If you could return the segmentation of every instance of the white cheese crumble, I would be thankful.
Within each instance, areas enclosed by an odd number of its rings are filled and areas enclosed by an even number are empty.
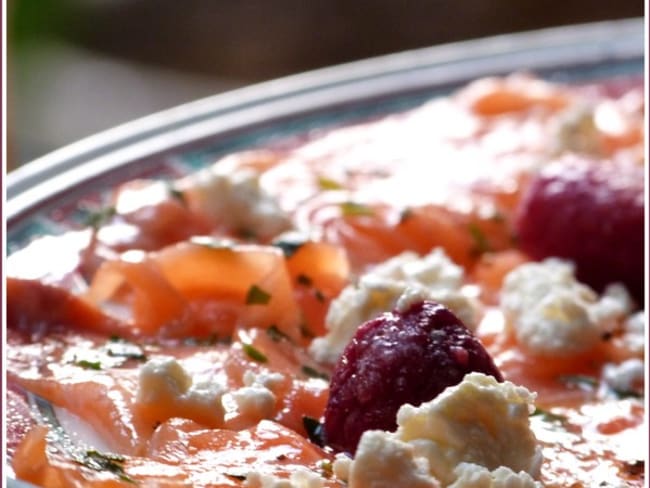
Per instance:
[[[621,339],[623,347],[632,355],[638,357],[643,357],[645,346],[645,341],[646,319],[644,311],[639,311],[629,316],[623,323],[623,332]]]
[[[572,264],[555,258],[550,258],[538,263],[526,263],[514,269],[505,277],[500,302],[507,319],[507,326],[513,331],[517,341],[533,353],[541,355],[567,356],[589,350],[598,343],[603,333],[613,328],[617,322],[630,312],[631,302],[629,295],[622,285],[613,285],[609,287],[601,298],[590,288],[576,280]]]
[[[233,391],[231,395],[237,406],[241,414],[249,418],[258,420],[270,418],[273,414],[275,409],[277,398],[272,390],[285,381],[285,376],[280,373],[255,373],[247,369],[243,376],[244,386]]]
[[[319,475],[302,467],[298,467],[291,475],[289,479],[281,479],[271,475],[267,475],[254,472],[247,474],[244,486],[248,488],[322,488],[324,485],[324,479]]]
[[[603,370],[603,378],[609,387],[619,393],[626,393],[641,389],[644,383],[645,366],[643,360],[636,358],[632,358],[626,360],[619,364],[615,364],[611,363],[606,365]]]
[[[452,261],[441,248],[437,248],[422,258],[414,252],[405,252],[386,261],[360,277],[357,284],[347,286],[331,304],[326,317],[327,334],[323,337],[315,339],[310,348],[310,352],[318,361],[332,363],[336,361],[361,324],[383,313],[393,309],[404,310],[412,303],[426,299],[436,301],[450,308],[466,326],[475,330],[478,320],[478,303],[468,287],[463,285],[464,275],[463,269]]]
[[[225,386],[215,381],[194,381],[191,376],[175,358],[167,356],[162,356],[149,359],[140,369],[138,388],[136,399],[143,404],[154,404],[166,405],[175,416],[187,418],[201,422],[208,422],[213,425],[222,425],[224,416],[224,410],[221,400],[226,390]]]
[[[457,477],[455,482],[448,486],[451,488],[542,488],[542,484],[534,480],[528,473],[521,471],[517,473],[507,467],[503,466],[491,471],[484,467],[470,463],[461,463],[455,468],[454,473]]]
[[[354,459],[340,471],[348,470],[350,488],[373,486],[371,476],[378,476],[377,481],[392,476],[390,486],[447,486],[457,481],[464,471],[457,472],[457,466],[463,463],[471,463],[494,471],[503,466],[514,472],[522,471],[533,477],[539,474],[542,459],[541,450],[530,427],[529,416],[534,409],[533,403],[535,395],[524,388],[508,382],[499,383],[492,377],[479,373],[469,373],[459,385],[448,388],[436,398],[417,407],[408,404],[401,407],[397,415],[398,428],[396,432],[368,431],[363,434]],[[489,475],[496,480],[504,471]],[[525,475],[516,475],[525,480]],[[456,488],[465,486],[457,483]]]
[[[264,190],[260,184],[260,172],[250,167],[241,167],[236,160],[225,159],[216,163],[209,167],[191,174],[177,182],[177,188],[187,195],[189,205],[213,221],[223,224],[235,230],[252,232],[260,238],[270,238],[292,227],[290,219],[273,197]]]

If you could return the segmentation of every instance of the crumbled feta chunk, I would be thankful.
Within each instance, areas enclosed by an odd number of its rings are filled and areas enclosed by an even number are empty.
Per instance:
[[[476,299],[463,285],[463,269],[451,261],[442,248],[437,248],[423,258],[412,252],[405,252],[380,264],[364,275],[360,277],[357,284],[346,287],[330,305],[326,318],[328,332],[325,336],[314,340],[310,349],[313,356],[319,361],[332,363],[336,361],[360,325],[384,312],[394,309],[404,310],[412,303],[426,299],[436,301],[450,308],[461,320],[467,326],[474,329],[478,321],[478,305]]]
[[[624,348],[631,354],[638,357],[643,357],[645,346],[645,340],[646,320],[644,311],[639,311],[629,316],[623,323],[623,332],[621,339]]]
[[[238,166],[238,161],[225,159],[203,170],[193,173],[178,181],[177,187],[188,196],[188,202],[191,207],[216,222],[222,223],[234,230],[254,232],[259,238],[270,238],[291,227],[290,219],[273,197],[260,186],[260,172],[252,168]]]
[[[434,488],[439,486],[438,481],[429,474],[428,466],[415,456],[413,445],[406,443],[383,431],[374,430],[365,432],[360,441],[354,460],[350,466],[348,484],[350,488],[362,488],[375,486],[425,488]]]
[[[534,353],[542,355],[561,355],[566,356],[589,350],[598,343],[603,333],[611,328],[615,322],[622,319],[630,311],[631,300],[625,288],[620,285],[610,287],[600,299],[592,289],[576,280],[571,263],[554,258],[550,258],[538,263],[526,263],[516,268],[505,277],[501,295],[501,306],[508,320],[508,325],[513,332],[518,342]]]
[[[632,358],[626,360],[619,364],[606,364],[603,371],[603,378],[609,387],[619,393],[628,393],[643,388],[645,368],[644,363],[640,358]]]
[[[170,415],[182,417],[215,425],[223,424],[224,410],[221,400],[226,388],[216,381],[210,380],[195,381],[177,360],[172,357],[164,356],[151,359],[140,368],[137,396],[137,401],[144,404],[165,405],[169,410]]]
[[[302,467],[298,467],[291,475],[289,479],[280,479],[274,476],[262,474],[256,472],[252,472],[247,475],[244,486],[248,488],[322,488],[324,485],[324,480],[319,474]]]
[[[276,400],[275,394],[270,390],[263,386],[245,386],[232,391],[232,397],[237,405],[241,414],[247,417],[261,420],[272,416],[275,408]]]
[[[506,382],[499,383],[493,377],[478,373],[469,373],[459,385],[448,388],[436,398],[417,407],[408,404],[401,407],[397,415],[397,432],[367,431],[362,436],[355,457],[349,464],[349,487],[382,486],[379,481],[389,479],[388,486],[444,486],[457,482],[463,477],[473,479],[463,468],[456,468],[462,463],[471,463],[485,468],[494,485],[484,486],[511,486],[507,484],[496,484],[498,480],[509,480],[511,473],[523,471],[531,477],[539,475],[542,458],[541,451],[529,422],[529,416],[534,409],[533,403],[535,396],[525,388]],[[527,481],[526,475],[514,475],[513,480]],[[457,483],[456,488],[465,486]],[[523,484],[514,486],[530,486]]]
[[[491,471],[484,467],[470,463],[460,463],[455,469],[456,481],[449,486],[449,488],[542,488],[542,484],[534,480],[528,473],[521,471],[517,473],[507,467],[503,466]]]

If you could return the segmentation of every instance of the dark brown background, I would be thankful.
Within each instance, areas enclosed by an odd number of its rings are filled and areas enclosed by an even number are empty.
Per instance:
[[[333,1],[285,0],[14,0],[9,4],[10,104],[11,164],[17,165],[67,143],[116,124],[193,99],[259,81],[301,71],[377,55],[465,39],[562,25],[645,15],[642,0],[573,0],[555,1],[523,0]]]

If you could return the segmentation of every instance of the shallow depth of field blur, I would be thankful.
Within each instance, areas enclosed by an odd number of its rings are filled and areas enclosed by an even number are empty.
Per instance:
[[[564,0],[560,2],[541,0],[418,0],[399,2],[395,0],[350,1],[252,0],[9,0],[7,12],[8,90],[8,170],[79,139],[143,115],[248,84],[319,67],[405,50],[472,38],[568,24],[644,16],[644,0]]]

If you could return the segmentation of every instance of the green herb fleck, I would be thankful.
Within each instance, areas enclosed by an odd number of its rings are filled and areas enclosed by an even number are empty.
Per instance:
[[[303,416],[302,419],[304,427],[310,441],[317,445],[322,446],[324,445],[323,432],[323,426],[318,420],[308,416]]]
[[[305,375],[310,377],[313,378],[322,379],[328,381],[329,381],[329,377],[328,375],[313,368],[307,365],[303,365],[301,369],[301,370]]]
[[[225,473],[224,475],[235,480],[241,481],[245,481],[247,479],[246,475],[233,474],[229,473]]]
[[[470,234],[474,241],[474,245],[473,252],[477,254],[482,254],[488,252],[492,250],[492,248],[484,233],[476,223],[470,223],[468,227]]]
[[[320,189],[325,190],[339,190],[345,188],[340,183],[332,179],[325,177],[319,177],[318,182]]]
[[[266,329],[266,331],[269,336],[274,342],[278,342],[284,339],[291,341],[291,339],[288,335],[281,331],[280,331],[276,325],[271,325],[270,327]]]
[[[102,366],[100,361],[93,361],[82,359],[81,360],[77,360],[73,363],[77,366],[81,367],[85,369],[96,370],[101,370]]]
[[[261,288],[256,285],[252,285],[249,289],[247,293],[245,301],[246,305],[263,305],[267,304],[271,299],[271,294],[270,294]]]
[[[300,325],[300,329],[301,335],[305,338],[309,339],[314,337],[314,333],[310,330],[309,326],[305,323],[304,323]]]
[[[252,359],[258,362],[262,363],[266,363],[269,359],[263,353],[250,344],[244,343],[243,342],[242,347],[245,353]]]
[[[333,474],[333,464],[331,460],[327,459],[323,459],[320,463],[319,466],[321,470],[321,475],[326,478],[330,478]]]
[[[406,208],[401,211],[399,220],[399,224],[403,224],[404,223],[414,215],[414,211],[410,208]]]
[[[212,334],[205,337],[188,337],[183,340],[184,345],[191,346],[213,346],[217,344],[230,344],[233,340],[229,337],[225,337],[221,338],[216,334]]]
[[[125,457],[114,454],[107,454],[94,450],[87,450],[82,455],[77,457],[76,461],[86,467],[95,471],[106,471],[118,476],[121,480],[133,483],[136,483],[133,479],[127,476],[124,470]]]
[[[322,303],[324,303],[326,299],[325,295],[319,290],[317,289],[314,290],[314,295],[317,300]]]
[[[311,286],[313,283],[312,279],[308,276],[304,274],[300,273],[302,274],[297,275],[296,280],[298,284],[305,286]]]
[[[559,423],[564,423],[567,419],[565,416],[551,412],[547,410],[536,407],[534,411],[530,416],[537,416],[548,422]]]
[[[84,225],[92,228],[97,229],[109,221],[113,217],[115,216],[117,212],[115,206],[108,206],[97,210],[85,209],[86,213],[84,220]]]
[[[339,205],[344,216],[373,216],[374,212],[371,208],[365,205],[353,202],[344,202]]]
[[[139,345],[117,338],[111,338],[104,348],[108,356],[141,361],[145,361],[148,359]]]
[[[168,191],[171,197],[178,201],[184,205],[186,205],[187,201],[183,192],[175,186],[173,182],[168,182]]]

